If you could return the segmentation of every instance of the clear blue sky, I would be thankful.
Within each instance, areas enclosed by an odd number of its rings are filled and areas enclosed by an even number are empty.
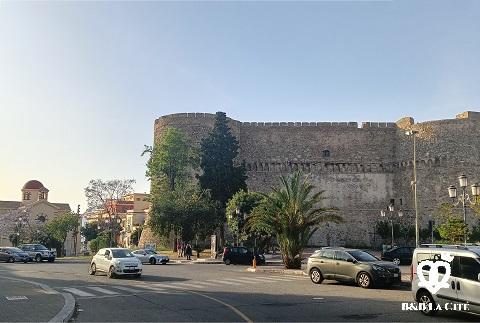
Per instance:
[[[480,107],[480,1],[332,1],[310,2],[77,2],[0,2],[0,200],[19,200],[21,186],[29,179],[40,179],[50,190],[50,201],[85,205],[83,189],[91,178],[133,178],[137,180],[136,191],[148,191],[149,185],[144,177],[145,159],[140,157],[143,145],[152,143],[154,119],[161,115],[178,112],[212,112],[223,110],[232,118],[245,121],[395,121],[404,116],[412,116],[418,121],[449,118],[462,111]]]

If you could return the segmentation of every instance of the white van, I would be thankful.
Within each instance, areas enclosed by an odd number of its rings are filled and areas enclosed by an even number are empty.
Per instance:
[[[468,311],[480,314],[480,246],[440,245],[423,245],[415,250],[413,256],[411,269],[412,279],[412,293],[415,300],[420,306],[422,313],[426,315],[434,315],[437,311],[437,304],[443,309],[453,309],[464,310],[463,306],[455,306],[452,304],[468,304]],[[424,260],[437,261],[446,261],[441,255],[446,252],[454,258],[450,262],[451,275],[447,282],[449,288],[441,288],[435,293],[431,293],[427,288],[419,286],[419,276],[417,272],[417,265]],[[444,266],[438,268],[438,280],[441,281],[447,270]],[[429,279],[429,274],[430,266],[426,265],[422,271],[427,282]]]

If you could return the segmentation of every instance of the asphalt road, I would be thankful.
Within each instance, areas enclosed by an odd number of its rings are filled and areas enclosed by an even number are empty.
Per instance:
[[[366,290],[358,287],[327,281],[320,285],[312,284],[308,277],[246,272],[244,266],[172,264],[164,265],[145,265],[142,278],[109,279],[104,275],[88,276],[88,263],[76,263],[8,264],[0,263],[0,275],[29,280],[45,284],[57,291],[71,293],[76,299],[78,309],[72,319],[79,322],[128,321],[423,321],[427,322],[450,321],[479,321],[480,317],[458,312],[445,312],[433,318],[426,317],[416,312],[402,311],[401,302],[412,302],[410,290],[404,287],[398,287],[394,289],[374,289]]]

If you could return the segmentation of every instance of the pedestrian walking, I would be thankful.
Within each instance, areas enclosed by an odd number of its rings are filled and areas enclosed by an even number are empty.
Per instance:
[[[181,243],[181,255],[179,256],[184,257],[185,255],[185,243],[183,240]]]
[[[178,257],[181,257],[182,251],[182,245],[180,239],[178,239],[177,242],[177,251]]]
[[[187,243],[185,247],[185,254],[187,258],[187,260],[191,260],[192,252],[192,245],[191,247],[190,243]]]

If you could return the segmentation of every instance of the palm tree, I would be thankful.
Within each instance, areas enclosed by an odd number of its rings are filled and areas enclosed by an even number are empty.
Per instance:
[[[290,177],[281,176],[281,188],[274,188],[270,195],[265,195],[264,203],[255,208],[247,221],[247,226],[252,229],[263,230],[271,232],[275,234],[283,255],[283,261],[286,268],[295,269],[301,269],[301,257],[303,250],[307,245],[311,237],[318,229],[320,224],[329,221],[338,223],[342,221],[341,217],[333,213],[334,209],[327,209],[316,206],[322,199],[323,190],[313,194],[314,186],[297,171]]]

